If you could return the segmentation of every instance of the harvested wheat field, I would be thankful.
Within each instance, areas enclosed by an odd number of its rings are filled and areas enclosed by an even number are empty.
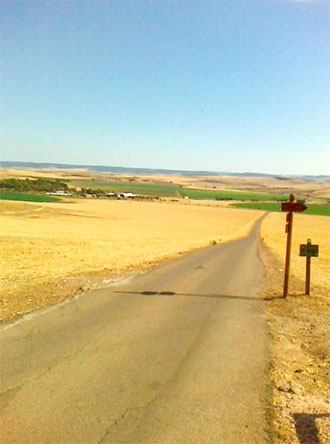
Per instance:
[[[273,340],[271,376],[273,382],[274,430],[274,443],[279,444],[324,443],[330,442],[330,327],[329,321],[330,305],[330,218],[325,216],[294,215],[292,255],[292,263],[290,276],[289,295],[286,299],[282,299],[283,274],[286,237],[284,232],[285,214],[272,213],[267,216],[262,225],[261,235],[264,241],[261,245],[261,253],[267,269],[267,283],[266,296],[270,299],[267,303],[267,315]],[[312,259],[311,296],[304,295],[304,284],[306,259],[298,256],[300,243],[306,243],[307,237],[320,246],[320,256]]]
[[[2,320],[12,318],[43,306],[61,301],[80,291],[100,283],[106,284],[116,277],[145,270],[155,264],[194,249],[207,246],[214,241],[224,242],[247,235],[255,220],[260,216],[260,212],[232,209],[149,202],[90,200],[84,200],[73,203],[42,203],[34,204],[14,202],[0,202],[1,216],[1,251],[2,267],[1,280]]]

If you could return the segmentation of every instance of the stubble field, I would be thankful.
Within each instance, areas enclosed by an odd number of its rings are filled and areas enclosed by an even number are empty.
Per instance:
[[[126,201],[82,200],[75,203],[40,203],[0,202],[1,220],[1,240],[0,255],[2,263],[1,284],[1,320],[9,319],[50,304],[62,301],[80,291],[99,284],[106,285],[114,278],[145,270],[156,264],[197,248],[208,246],[214,241],[218,243],[245,236],[261,213],[257,211],[248,211],[224,208],[163,203]]]

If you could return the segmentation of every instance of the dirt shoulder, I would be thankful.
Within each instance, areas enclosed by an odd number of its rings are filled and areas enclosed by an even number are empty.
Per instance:
[[[327,289],[312,284],[311,296],[304,295],[304,282],[294,276],[290,276],[290,288],[289,295],[286,299],[282,299],[283,265],[277,257],[273,255],[261,239],[260,244],[260,253],[267,270],[267,284],[263,294],[267,302],[267,318],[273,340],[272,359],[270,374],[273,384],[273,399],[274,419],[273,424],[274,442],[284,444],[325,444],[330,442],[330,328],[329,324],[330,302],[330,296]]]
[[[8,322],[34,311],[72,299],[79,296],[80,294],[107,287],[120,284],[138,275],[151,270],[165,263],[180,257],[183,253],[178,253],[177,255],[169,258],[165,258],[161,261],[155,261],[147,264],[133,265],[122,270],[115,272],[111,270],[106,270],[69,274],[58,280],[50,279],[41,283],[37,281],[33,282],[32,280],[24,285],[19,287],[19,291],[14,291],[9,295],[0,299],[1,306],[0,315],[0,322]]]

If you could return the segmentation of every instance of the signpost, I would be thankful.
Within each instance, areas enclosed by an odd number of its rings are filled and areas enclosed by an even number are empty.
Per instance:
[[[296,202],[292,203],[288,202],[283,202],[281,208],[282,211],[293,212],[304,212],[307,208],[307,206],[305,204]],[[292,196],[294,195],[289,195]]]
[[[305,257],[306,257],[306,277],[305,290],[305,294],[308,295],[310,294],[310,285],[311,263],[311,257],[318,257],[319,255],[319,245],[314,244],[314,246],[311,242],[311,239],[307,239],[307,244],[301,244],[300,246],[300,250],[299,255]]]
[[[286,253],[285,272],[284,279],[283,298],[287,297],[288,292],[289,276],[290,263],[291,251],[292,232],[293,220],[293,212],[303,212],[308,208],[303,203],[299,203],[295,202],[295,198],[293,194],[290,194],[289,202],[283,202],[281,206],[281,211],[287,212],[286,223],[287,242],[286,247]]]

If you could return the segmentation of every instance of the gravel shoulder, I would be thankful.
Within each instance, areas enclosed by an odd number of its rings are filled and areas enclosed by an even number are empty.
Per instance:
[[[330,442],[330,330],[329,326],[330,298],[328,289],[312,284],[311,296],[304,295],[304,282],[294,276],[290,276],[290,291],[287,299],[282,299],[283,269],[283,263],[269,251],[261,239],[260,244],[260,253],[267,270],[267,282],[264,292],[264,296],[267,301],[267,319],[273,340],[272,358],[270,374],[273,384],[273,432],[275,444],[324,444]]]

